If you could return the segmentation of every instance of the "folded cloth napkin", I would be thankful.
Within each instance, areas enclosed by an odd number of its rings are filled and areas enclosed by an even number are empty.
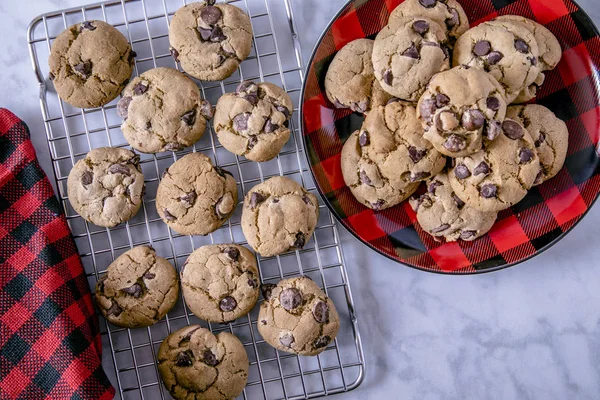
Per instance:
[[[106,376],[101,364],[101,337],[89,287],[74,241],[64,215],[50,183],[39,165],[25,123],[6,109],[0,109],[0,399],[76,399],[89,400],[114,398],[114,390]]]

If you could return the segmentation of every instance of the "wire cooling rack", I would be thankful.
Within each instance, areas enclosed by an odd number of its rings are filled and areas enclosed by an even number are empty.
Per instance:
[[[235,214],[222,228],[207,236],[182,236],[168,229],[156,213],[155,196],[162,172],[177,159],[192,151],[203,152],[236,177],[241,199],[249,189],[272,176],[283,175],[298,181],[311,192],[316,193],[315,185],[308,170],[299,130],[297,111],[303,78],[302,57],[290,0],[230,0],[251,15],[254,32],[253,52],[235,74],[223,82],[198,82],[204,97],[214,104],[223,93],[232,92],[241,80],[248,79],[272,82],[284,88],[294,100],[295,112],[291,125],[292,137],[277,158],[265,163],[255,163],[227,152],[216,140],[212,127],[194,147],[179,152],[140,156],[147,190],[141,212],[127,223],[112,229],[101,228],[87,223],[70,206],[67,196],[66,180],[73,165],[91,149],[102,146],[128,147],[120,129],[121,120],[116,113],[116,100],[101,108],[79,110],[59,100],[48,77],[47,59],[53,41],[59,33],[72,24],[94,19],[104,20],[116,27],[128,38],[137,53],[135,75],[156,67],[177,67],[169,52],[168,25],[175,11],[185,4],[185,0],[114,0],[46,14],[35,19],[29,27],[28,40],[33,66],[40,85],[40,101],[58,193],[77,244],[89,282],[92,287],[114,259],[134,246],[150,244],[179,269],[193,249],[206,244],[233,242],[246,245],[240,224],[242,204],[238,205]],[[319,223],[313,238],[304,249],[279,256],[259,259],[262,283],[275,283],[281,279],[302,274],[310,277],[321,286],[337,305],[342,321],[339,337],[318,357],[300,357],[276,351],[264,342],[258,333],[256,324],[258,306],[247,316],[227,324],[209,324],[196,318],[181,299],[164,320],[149,328],[131,330],[119,328],[101,320],[104,366],[121,399],[169,399],[169,395],[161,383],[156,365],[156,353],[161,342],[169,333],[189,324],[199,324],[216,332],[227,331],[236,335],[244,344],[250,360],[248,384],[240,399],[288,399],[313,398],[351,390],[360,384],[364,376],[363,352],[335,219],[321,202]]]

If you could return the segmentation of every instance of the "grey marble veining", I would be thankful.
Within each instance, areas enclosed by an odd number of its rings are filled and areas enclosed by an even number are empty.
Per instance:
[[[596,206],[575,229],[558,244],[538,257],[514,268],[482,276],[452,277],[423,273],[394,263],[368,250],[350,235],[343,231],[343,243],[366,352],[367,374],[364,383],[355,391],[338,397],[353,399],[600,399],[600,256],[600,207]],[[92,2],[83,0],[0,1],[0,34],[4,41],[0,55],[0,106],[9,108],[26,121],[31,129],[34,143],[43,166],[51,171],[38,100],[38,88],[30,64],[26,41],[26,27],[35,16],[43,12]],[[315,42],[330,19],[345,2],[341,0],[293,0],[305,59],[309,56]],[[596,0],[579,0],[582,7],[600,24],[600,9]]]

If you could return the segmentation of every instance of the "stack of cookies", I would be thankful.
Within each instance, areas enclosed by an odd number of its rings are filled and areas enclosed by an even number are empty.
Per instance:
[[[366,115],[362,127],[348,138],[342,150],[341,167],[345,182],[359,202],[376,211],[396,206],[412,196],[410,203],[423,230],[431,235],[451,241],[460,240],[472,241],[488,232],[492,227],[499,212],[521,201],[530,189],[554,177],[563,167],[568,145],[567,125],[545,107],[527,103],[534,99],[545,78],[544,73],[555,68],[560,60],[562,52],[559,42],[549,30],[535,22],[520,16],[502,16],[471,29],[464,10],[456,0],[405,0],[390,15],[389,22],[373,40],[359,38],[340,49],[330,64],[325,79],[325,92],[336,108],[347,108]]]

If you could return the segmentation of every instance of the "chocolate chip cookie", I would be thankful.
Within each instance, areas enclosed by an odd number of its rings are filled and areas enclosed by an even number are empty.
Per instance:
[[[482,147],[483,139],[492,140],[500,133],[500,124],[504,120],[507,106],[502,86],[492,76],[477,68],[461,67],[456,67],[450,70],[440,73],[432,79],[417,106],[419,117],[422,121],[425,131],[424,137],[440,152],[448,156],[455,157],[465,156],[479,151]]]
[[[182,291],[187,305],[192,312],[199,318],[211,322],[223,322],[232,321],[248,313],[254,306],[258,300],[260,284],[256,258],[253,253],[244,247],[232,244],[220,245],[203,246],[197,249],[188,257],[181,272]]]
[[[113,227],[130,219],[138,212],[141,206],[144,189],[144,178],[139,165],[139,156],[127,149],[103,147],[92,150],[82,159],[78,161],[70,172],[67,183],[69,200],[74,210],[86,220],[96,225],[104,227]]]
[[[289,139],[290,135],[289,122],[293,109],[293,104],[288,94],[281,88],[269,82],[256,83],[249,81],[243,81],[237,88],[235,93],[229,93],[224,95],[218,100],[213,125],[219,141],[226,149],[235,154],[244,156],[250,160],[258,162],[268,161],[276,156]]]
[[[267,284],[262,286],[265,301],[261,304],[257,324],[259,333],[268,344],[281,351],[308,356],[313,356],[322,352],[336,338],[340,324],[340,320],[333,301],[310,279],[306,277],[296,277],[282,280],[277,285]]]
[[[538,185],[554,177],[563,167],[566,157],[568,146],[569,133],[566,124],[561,120],[550,110],[543,106],[533,104],[522,106],[512,106],[508,108],[506,116],[521,123],[529,133],[534,142],[535,148],[540,160],[541,170],[535,181],[534,185]]]
[[[187,5],[177,10],[170,24],[169,37],[171,48],[171,53],[175,59],[187,73],[201,80],[216,81],[229,77],[248,56],[250,52],[253,39],[252,26],[250,19],[246,13],[237,7],[224,3],[215,4],[215,0],[208,0],[204,2],[195,2]]]
[[[49,58],[50,76],[59,97],[73,106],[80,108],[90,108],[103,106],[116,98],[128,82],[133,70],[135,53],[125,37],[114,27],[102,21],[92,20],[73,25],[64,31],[54,40]]]
[[[338,108],[350,108],[353,112],[365,113],[374,107],[385,104],[391,97],[381,86],[375,78],[372,62],[373,40],[367,39],[357,39],[345,45],[338,51],[329,66],[325,78],[325,89],[328,99]]]
[[[394,9],[390,15],[389,20],[389,24],[394,24],[396,20],[405,17],[425,17],[439,24],[441,27],[446,29],[450,44],[452,44],[465,32],[469,29],[469,21],[461,5],[455,0],[405,0]]]
[[[208,330],[197,325],[192,325],[175,331],[164,339],[158,351],[158,368],[165,387],[173,398],[179,400],[185,399],[206,400],[225,400],[234,399],[242,393],[248,378],[249,363],[247,354],[243,345],[237,337],[230,333],[224,332],[215,335]]]
[[[200,153],[191,153],[178,160],[165,171],[157,190],[156,205],[158,214],[168,226],[177,232],[184,235],[207,235],[222,226],[231,216],[235,210],[238,198],[236,181],[229,172],[221,168],[213,166],[211,159]]]
[[[95,300],[98,308],[104,317],[114,325],[127,328],[137,328],[151,326],[163,318],[173,307],[177,300],[179,292],[179,285],[175,268],[165,259],[156,255],[155,250],[149,246],[138,246],[124,253],[108,266],[106,273],[96,284],[95,293]]]
[[[411,198],[410,203],[417,216],[417,220],[422,228],[431,235],[437,237],[443,237],[448,241],[455,241],[459,240],[472,241],[490,231],[497,217],[497,213],[480,211],[465,204],[454,192],[449,181],[447,172],[442,172],[427,182],[427,192],[417,198]]]
[[[175,69],[167,68],[155,68],[144,73],[130,82],[125,89],[117,107],[117,112],[124,120],[121,128],[126,139],[133,148],[144,153],[156,153],[164,151],[178,151],[193,144],[200,139],[206,128],[206,123],[213,115],[213,109],[209,102],[202,99],[198,86],[188,77]]]
[[[245,197],[241,221],[243,232],[250,246],[257,252],[266,257],[281,254],[289,250],[302,249],[309,240],[315,229],[318,219],[319,211],[317,198],[296,182],[288,178],[276,176],[252,188]]]
[[[426,18],[402,17],[382,29],[375,39],[372,59],[375,76],[384,90],[398,98],[409,101],[416,102],[433,76],[437,73],[449,69],[450,61],[445,31],[438,24]]]
[[[345,143],[341,155],[342,173],[346,183],[357,200],[368,207],[377,210],[389,208],[405,200],[416,190],[420,182],[440,172],[445,166],[446,158],[432,147],[430,143],[423,138],[423,129],[417,115],[415,107],[408,103],[397,101],[374,109],[368,114],[360,130],[353,133]]]
[[[540,170],[539,158],[535,149],[534,141],[524,127],[514,120],[506,119],[502,124],[501,134],[493,141],[488,143],[484,149],[472,155],[455,159],[455,167],[449,174],[449,178],[452,188],[458,197],[469,206],[485,212],[497,212],[508,208],[522,200],[533,185]]]
[[[496,20],[483,23],[471,29],[461,36],[454,47],[453,60],[454,65],[465,65],[482,69],[494,76],[505,89],[506,98],[508,103],[512,103],[523,90],[533,84],[540,72],[540,66],[538,60],[540,54],[537,42],[533,34],[522,25],[511,21]]]

